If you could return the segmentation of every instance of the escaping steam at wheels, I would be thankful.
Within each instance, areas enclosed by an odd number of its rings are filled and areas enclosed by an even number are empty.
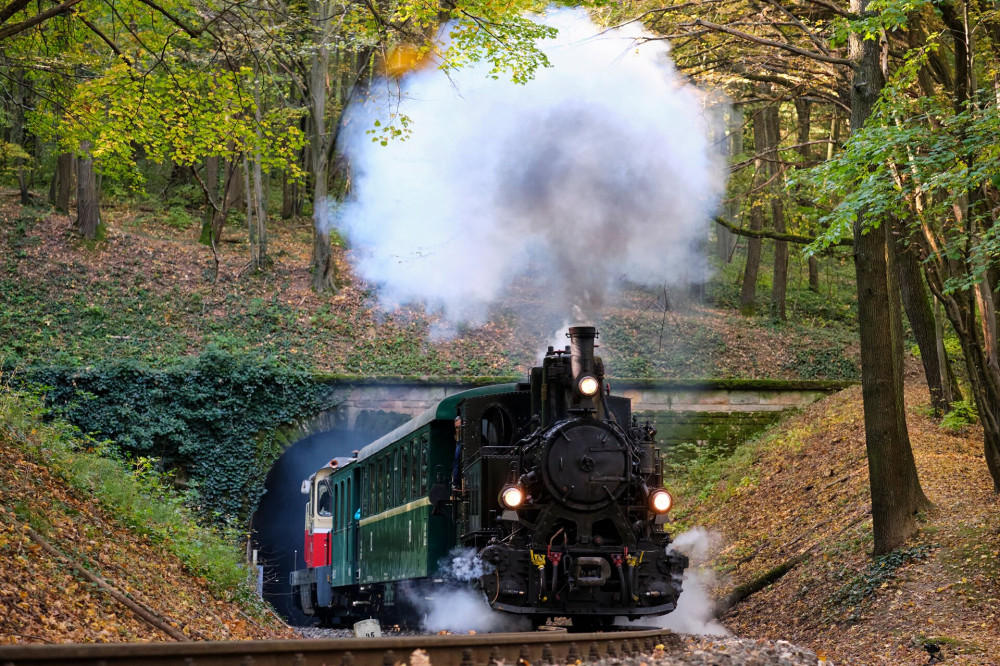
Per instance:
[[[296,606],[327,624],[343,624],[369,617],[398,620],[420,607],[415,597],[468,585],[477,590],[492,609],[526,617],[537,625],[552,617],[569,617],[577,627],[594,628],[611,624],[617,615],[632,618],[669,613],[676,608],[687,558],[673,550],[665,524],[674,500],[662,485],[662,470],[654,439],[655,429],[632,418],[630,400],[609,394],[602,359],[594,354],[596,330],[588,325],[569,328],[570,345],[561,350],[550,347],[540,366],[531,369],[529,381],[478,388],[452,395],[401,427],[363,448],[354,458],[336,458],[306,480],[305,566],[289,575]],[[473,555],[462,576],[447,575],[446,562],[457,547]]]

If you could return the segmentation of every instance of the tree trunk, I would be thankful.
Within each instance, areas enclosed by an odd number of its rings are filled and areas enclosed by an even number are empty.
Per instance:
[[[893,253],[903,305],[912,330],[918,345],[929,390],[931,407],[936,415],[940,415],[949,409],[942,383],[942,378],[946,373],[942,372],[941,363],[945,358],[939,356],[935,328],[934,318],[917,257],[911,247],[905,242],[903,227],[898,220],[894,220],[891,231],[891,242],[888,250]]]
[[[288,174],[282,174],[282,204],[281,215],[282,219],[288,219],[294,216],[296,212],[296,202],[298,191],[298,183],[288,181]]]
[[[237,155],[224,163],[225,167],[222,192],[218,199],[218,204],[214,210],[210,231],[210,235],[206,238],[203,231],[201,242],[217,247],[221,239],[228,216],[229,211],[236,205],[243,201],[243,197],[232,194],[235,189],[242,191],[243,187],[239,173],[241,156]]]
[[[885,554],[901,546],[916,530],[915,512],[927,502],[919,483],[906,426],[903,393],[901,324],[897,321],[899,309],[887,248],[888,223],[868,230],[863,213],[859,213],[854,223],[854,258],[857,281],[865,430],[871,492],[875,556]],[[862,128],[880,94],[885,80],[880,65],[880,43],[876,40],[865,40],[858,33],[851,33],[848,47],[854,64],[851,91],[851,130]],[[869,0],[851,0],[851,11],[857,15],[865,14]]]
[[[330,203],[327,198],[326,175],[325,171],[321,174],[317,173],[313,201],[314,236],[312,265],[314,270],[312,285],[316,291],[337,291],[337,271],[332,249],[330,232],[331,226]]]
[[[809,166],[812,162],[812,152],[809,144],[811,135],[811,103],[805,99],[796,99],[795,104],[798,125],[797,134],[798,152],[802,159],[803,166]],[[810,255],[807,260],[808,270],[808,280],[809,290],[815,293],[820,293],[818,258],[814,255]]]
[[[827,146],[827,154],[826,158],[828,161],[833,159],[836,145],[840,142],[840,118],[835,107],[832,114],[829,140]]]
[[[946,312],[962,347],[971,388],[984,434],[984,455],[993,483],[993,491],[1000,494],[1000,374],[990,365],[983,341],[977,338],[978,323],[976,313],[975,298],[967,289],[939,295],[943,300]],[[936,293],[940,291],[940,282],[936,287]]]
[[[70,153],[61,153],[57,159],[52,192],[52,202],[55,208],[58,212],[69,213],[70,196],[73,184],[73,155]]]
[[[768,148],[767,161],[769,180],[771,181],[769,186],[772,222],[775,233],[785,233],[786,229],[784,217],[784,202],[779,185],[782,169],[778,162],[778,149],[780,137],[779,108],[776,103],[767,107],[766,120]],[[782,321],[786,320],[786,299],[789,251],[787,241],[776,241],[775,245],[770,312],[771,319]]]
[[[248,212],[247,221],[250,228],[250,239],[251,265],[254,270],[262,270],[269,263],[268,250],[268,241],[266,225],[266,197],[263,181],[259,150],[255,152],[251,170],[249,166],[249,154],[245,158],[244,162],[245,176],[245,187],[248,198]],[[260,85],[259,80],[254,90],[255,98],[255,115],[258,129],[256,130],[258,141],[261,141],[261,102]]]
[[[742,107],[733,107],[727,115],[728,134],[727,139],[727,153],[732,162],[743,150],[743,114]],[[717,252],[720,259],[726,263],[730,263],[739,237],[721,224],[716,224]],[[739,201],[734,198],[725,204],[724,215],[729,222],[735,224],[739,213]]]
[[[27,90],[22,81],[23,71],[16,69],[12,72],[11,85],[14,98],[13,113],[10,114],[11,130],[11,142],[23,149],[25,141],[25,124],[24,109],[28,107],[30,102],[26,99],[27,95]],[[28,171],[23,158],[16,158],[17,178],[19,188],[21,204],[26,206],[32,204],[28,184]]]
[[[267,215],[266,190],[263,184],[262,170],[259,159],[259,153],[253,164],[252,174],[253,178],[252,186],[255,211],[256,238],[257,246],[254,259],[256,269],[266,268],[270,263],[268,251]]]
[[[226,188],[227,198],[225,206],[228,210],[239,209],[245,204],[244,185],[243,181],[239,176],[241,156],[236,156],[232,158],[232,163],[228,165],[226,172],[230,179],[226,184]],[[221,237],[217,234],[216,241]]]
[[[76,229],[86,240],[103,240],[103,225],[101,221],[99,206],[99,197],[96,176],[94,169],[93,160],[89,153],[91,147],[89,142],[83,142],[81,147],[83,155],[77,159],[77,212]]]
[[[312,261],[313,278],[312,285],[316,291],[337,291],[337,272],[332,250],[330,233],[331,221],[329,213],[330,204],[327,200],[328,172],[329,163],[328,156],[334,136],[326,124],[326,100],[329,83],[330,35],[329,2],[322,0],[311,0],[310,9],[314,23],[314,35],[317,42],[317,48],[312,60],[310,74],[310,97],[313,134],[311,145],[312,154],[314,239]]]
[[[250,250],[250,265],[253,271],[263,270],[269,264],[268,249],[268,240],[266,224],[266,205],[264,201],[264,192],[262,184],[262,173],[260,163],[255,159],[251,166],[249,156],[245,156],[243,169],[245,190],[248,195],[246,199],[248,234]]]
[[[754,149],[756,154],[755,163],[755,175],[752,185],[754,190],[750,213],[750,230],[759,231],[763,229],[764,212],[762,199],[764,195],[763,189],[768,177],[764,157],[767,153],[768,135],[765,106],[756,110],[753,116]],[[757,238],[748,238],[747,260],[742,285],[740,301],[740,313],[746,316],[752,316],[755,312],[756,285],[761,255],[761,240]]]
[[[218,201],[218,183],[219,159],[216,155],[205,159],[205,172],[204,183],[206,187],[202,229],[199,240],[201,244],[210,245],[213,221],[219,208]]]
[[[940,301],[935,297],[933,311],[935,331],[935,342],[938,358],[943,362],[939,365],[941,373],[941,383],[944,400],[948,407],[952,402],[964,400],[962,394],[944,346],[944,333]]]

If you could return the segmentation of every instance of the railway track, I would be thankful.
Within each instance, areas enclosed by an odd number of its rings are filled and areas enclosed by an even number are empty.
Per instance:
[[[77,644],[0,647],[0,666],[64,666],[71,663],[86,666],[278,666],[392,666],[398,663],[409,664],[414,651],[422,649],[433,666],[488,666],[502,661],[508,664],[518,664],[520,660],[532,664],[561,664],[598,661],[607,657],[651,653],[657,645],[665,645],[667,653],[679,646],[679,638],[663,628],[605,633],[581,633],[549,632],[345,639],[164,643]]]

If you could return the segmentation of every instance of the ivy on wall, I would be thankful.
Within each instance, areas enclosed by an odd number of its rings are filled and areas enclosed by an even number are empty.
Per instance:
[[[85,367],[34,367],[20,373],[22,382],[42,388],[48,408],[99,440],[107,439],[123,454],[159,458],[164,469],[173,470],[180,482],[185,483],[197,511],[217,521],[230,523],[245,520],[256,506],[268,471],[283,449],[279,428],[331,406],[328,388],[314,381],[310,374],[285,369],[272,359],[239,355],[211,348],[199,356],[191,357],[165,369],[152,369],[130,360]]]

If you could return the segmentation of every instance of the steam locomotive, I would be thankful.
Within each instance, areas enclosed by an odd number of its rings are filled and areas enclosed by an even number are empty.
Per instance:
[[[305,567],[289,574],[296,606],[328,624],[343,624],[367,617],[404,616],[408,587],[442,583],[440,564],[455,547],[469,549],[482,565],[469,583],[480,590],[492,609],[525,616],[538,625],[550,617],[570,617],[577,628],[594,629],[611,624],[616,616],[637,617],[670,613],[676,606],[687,558],[673,550],[665,527],[673,499],[662,486],[662,471],[651,425],[634,420],[629,399],[605,391],[603,361],[595,355],[595,327],[584,326],[569,328],[570,346],[549,349],[540,367],[532,368],[528,382],[476,388],[446,397],[423,414],[362,449],[354,458],[334,460],[303,482],[302,492],[308,495],[305,516]]]

